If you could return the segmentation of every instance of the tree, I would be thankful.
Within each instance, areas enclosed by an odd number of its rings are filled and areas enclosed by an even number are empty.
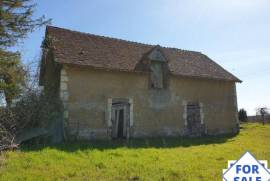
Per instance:
[[[238,114],[239,116],[239,120],[243,122],[246,122],[247,120],[247,113],[245,109],[240,109]]]
[[[18,52],[11,52],[6,49],[11,48],[9,47],[16,45],[19,41],[27,36],[27,34],[34,31],[34,29],[50,23],[51,20],[46,20],[44,16],[40,17],[36,19],[32,17],[36,6],[31,0],[0,0],[0,91],[4,92],[7,106],[10,106],[13,99],[21,93],[22,87],[25,83],[25,77],[26,73],[21,62],[20,55]]]
[[[22,94],[22,90],[25,88],[27,75],[30,74],[24,67],[22,63],[18,52],[11,52],[7,50],[17,44],[21,40],[27,37],[28,33],[32,32],[37,28],[50,23],[51,20],[46,20],[44,16],[35,19],[33,15],[36,5],[32,0],[0,0],[0,93],[4,92],[4,96],[6,100],[7,108],[0,108],[0,150],[12,148],[15,135],[18,131],[30,125],[38,126],[38,123],[32,120],[44,122],[48,118],[40,119],[42,115],[47,115],[42,113],[48,106],[41,101],[41,99],[34,99],[40,97],[41,95],[32,96],[33,94],[28,93]],[[18,96],[21,96],[17,103],[11,107],[12,100]],[[43,107],[37,106],[36,102],[42,102],[39,104],[45,106]],[[37,108],[34,111],[33,107]]]
[[[11,52],[3,51],[0,50],[0,90],[4,91],[7,106],[11,105],[13,99],[17,97],[21,92],[22,88],[25,84],[25,79],[26,73],[20,60],[20,56],[19,53],[15,53]]]
[[[264,126],[265,122],[265,116],[269,114],[269,110],[268,112],[269,109],[266,107],[261,107],[256,109],[256,114],[261,116],[261,120]]]
[[[3,49],[13,46],[21,39],[25,38],[29,32],[33,32],[35,28],[40,27],[46,24],[50,23],[51,20],[46,20],[44,16],[42,16],[36,19],[33,18],[33,14],[36,6],[36,4],[32,3],[32,0],[0,0],[0,48]]]

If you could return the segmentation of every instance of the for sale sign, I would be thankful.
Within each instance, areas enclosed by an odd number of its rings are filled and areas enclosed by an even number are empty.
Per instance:
[[[232,160],[228,161],[228,167],[227,169],[223,169],[223,181],[270,181],[270,170],[266,168],[268,168],[267,161],[265,160],[256,160],[256,159],[250,152],[246,152],[239,160]]]

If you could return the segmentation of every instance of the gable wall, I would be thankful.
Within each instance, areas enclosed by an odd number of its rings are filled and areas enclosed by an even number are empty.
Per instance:
[[[212,134],[224,132],[232,132],[236,124],[236,113],[234,87],[234,82],[216,81],[178,77],[170,77],[170,87],[166,90],[149,90],[148,82],[149,74],[144,74],[106,71],[83,68],[70,67],[64,66],[68,77],[67,87],[69,96],[67,107],[68,111],[68,125],[69,133],[75,136],[87,139],[98,138],[108,138],[107,131],[107,107],[109,98],[132,98],[133,104],[133,114],[134,124],[131,130],[131,137],[172,136],[183,135],[185,126],[185,105],[188,101],[201,103],[203,108],[204,122],[206,127],[207,133]]]
[[[42,79],[43,79],[43,84],[45,93],[50,97],[55,98],[55,97],[58,98],[59,94],[60,74],[60,70],[59,68],[53,60],[53,56],[51,51],[50,50],[47,54],[46,58],[43,61],[45,62],[42,62],[44,67],[44,71]]]

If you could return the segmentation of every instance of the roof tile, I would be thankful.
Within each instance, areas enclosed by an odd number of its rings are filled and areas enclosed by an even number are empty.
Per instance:
[[[156,46],[150,45],[101,36],[78,32],[56,27],[47,26],[46,35],[52,37],[53,41],[52,44],[54,48],[54,55],[58,63],[78,65],[89,66],[97,68],[126,71],[134,72],[136,66],[144,56],[148,52]],[[199,52],[182,50],[174,48],[160,47],[166,58],[167,58],[169,70],[171,74],[184,76],[208,78],[212,79],[227,80],[241,82],[238,78],[231,74],[205,55]]]

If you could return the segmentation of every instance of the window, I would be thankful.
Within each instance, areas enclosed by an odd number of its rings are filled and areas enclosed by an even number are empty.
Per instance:
[[[151,70],[151,79],[150,77],[151,83],[151,88],[155,88],[160,89],[164,88],[164,84],[163,86],[164,81],[163,78],[164,80],[163,69],[163,62],[153,61],[152,60],[150,68]]]

